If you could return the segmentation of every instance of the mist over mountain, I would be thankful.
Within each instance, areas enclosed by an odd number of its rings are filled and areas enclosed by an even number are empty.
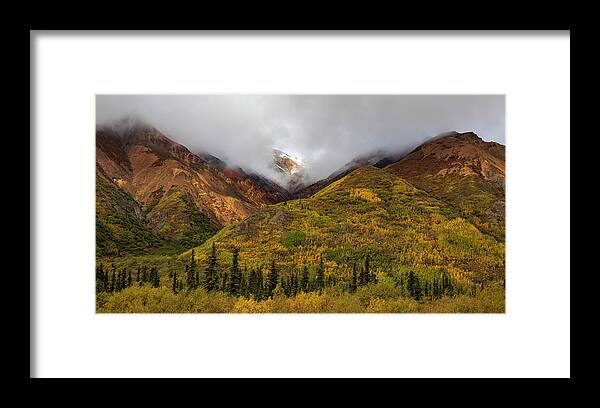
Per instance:
[[[134,126],[137,121],[142,121],[160,130],[195,153],[212,155],[232,167],[239,167],[249,172],[260,174],[281,184],[288,182],[273,163],[273,150],[279,150],[303,163],[303,185],[308,185],[331,175],[358,157],[375,154],[379,151],[392,152],[408,152],[434,135],[450,131],[473,131],[487,140],[504,143],[504,96],[500,95],[427,95],[423,96],[367,95],[200,95],[178,96],[144,95],[139,96],[117,95],[98,95],[97,100],[97,125],[109,124],[128,116],[121,126]]]

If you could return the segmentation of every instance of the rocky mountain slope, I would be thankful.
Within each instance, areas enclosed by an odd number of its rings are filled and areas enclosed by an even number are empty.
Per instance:
[[[505,203],[505,147],[495,142],[485,142],[472,132],[462,133],[453,132],[432,140],[420,146],[400,160],[387,166],[386,169],[404,178],[417,187],[424,190],[458,208],[462,214],[482,230],[493,235],[499,240],[504,241]]]
[[[261,207],[289,198],[289,192],[259,175],[248,174],[241,169],[229,169],[223,162],[211,156],[194,154],[185,147],[173,141],[157,129],[140,122],[129,122],[96,128],[96,170],[98,177],[107,182],[102,184],[106,191],[116,188],[127,194],[137,205],[127,206],[134,212],[129,215],[141,222],[157,237],[156,243],[163,239],[178,241],[183,245],[197,243],[213,233],[221,227],[242,220]],[[108,195],[103,195],[97,188],[97,202],[106,203]],[[115,207],[115,203],[100,206],[106,208]]]

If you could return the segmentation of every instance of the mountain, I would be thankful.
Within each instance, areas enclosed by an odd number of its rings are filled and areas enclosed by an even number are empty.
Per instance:
[[[106,224],[108,230],[122,231],[123,225],[115,222],[111,209],[121,208],[120,213],[129,213],[126,224],[141,223],[156,237],[147,241],[154,246],[164,240],[177,242],[181,245],[194,245],[204,240],[223,226],[242,220],[261,207],[288,199],[290,194],[282,188],[260,176],[248,173],[238,168],[230,169],[221,161],[213,156],[193,153],[155,128],[139,121],[126,120],[109,126],[98,126],[96,134],[96,174],[101,180],[97,189],[97,204],[100,208],[100,224]],[[101,235],[110,239],[110,234]],[[122,241],[110,240],[114,244]]]
[[[214,242],[223,257],[232,246],[240,248],[240,259],[250,268],[257,266],[268,267],[270,261],[276,261],[282,273],[301,270],[304,265],[315,266],[322,253],[327,276],[349,277],[355,262],[360,264],[368,253],[374,271],[384,274],[409,268],[425,273],[446,270],[458,281],[471,283],[476,282],[493,281],[502,277],[504,269],[504,244],[491,236],[483,233],[461,215],[454,207],[418,188],[388,169],[366,165],[352,171],[308,198],[289,201],[262,208],[242,222],[228,226],[195,250],[199,259],[205,261]],[[223,258],[222,262],[228,262],[228,258]],[[189,252],[181,255],[189,257]]]
[[[484,141],[473,132],[462,133],[452,132],[440,136],[421,145],[397,162],[387,165],[386,169],[404,178],[417,187],[428,192],[460,210],[462,214],[481,230],[504,242],[505,204],[505,147],[497,143]]]
[[[403,153],[394,153],[382,150],[378,150],[369,154],[358,156],[338,170],[326,178],[318,181],[302,188],[294,192],[294,198],[305,198],[312,195],[336,181],[344,177],[355,170],[366,165],[372,165],[376,167],[381,168],[400,159],[403,155]]]
[[[273,149],[273,160],[271,166],[278,174],[282,181],[282,185],[288,192],[292,194],[304,187],[306,180],[306,170],[301,160],[278,149]]]
[[[98,266],[96,276],[96,311],[115,312],[434,312],[505,312],[504,182],[504,146],[482,140],[473,133],[451,133],[438,136],[406,154],[381,151],[357,157],[328,178],[291,193],[263,177],[233,167],[206,152],[193,153],[150,126],[130,123],[125,127],[97,128],[97,164],[96,219]],[[143,272],[139,282],[132,286],[121,279],[109,281],[105,262],[121,272],[140,267],[155,272],[151,279]],[[274,155],[283,176],[302,174],[301,162],[280,151]],[[184,274],[184,270],[200,272]]]

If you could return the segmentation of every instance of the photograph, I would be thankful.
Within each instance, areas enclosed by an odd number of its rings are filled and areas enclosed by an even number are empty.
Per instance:
[[[95,313],[505,313],[505,96],[500,94],[413,95],[391,94],[226,94],[136,95],[96,94],[95,103],[95,171]]]

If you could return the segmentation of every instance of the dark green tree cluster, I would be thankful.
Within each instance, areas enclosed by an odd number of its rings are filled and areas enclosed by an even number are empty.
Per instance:
[[[203,284],[204,288],[208,291],[217,290],[219,287],[219,280],[217,268],[217,258],[215,245],[214,241],[212,245],[212,250],[210,255],[208,259],[208,264],[205,272]]]
[[[401,274],[399,278],[398,284],[402,289],[404,296],[419,300],[426,298],[431,299],[439,299],[444,296],[453,296],[460,292],[459,288],[447,272],[442,272],[429,276],[420,276],[412,271],[408,271]]]
[[[322,255],[320,255],[320,258],[316,273],[316,275],[314,285],[314,289],[319,293],[323,291],[325,284],[324,271],[324,267]]]
[[[310,279],[310,275],[308,269],[309,268],[305,265],[304,264],[300,280],[299,287],[299,291],[305,293],[309,291]]]
[[[364,265],[358,273],[357,282],[357,286],[363,286],[372,283],[376,282],[376,278],[375,274],[371,271],[370,266],[370,257],[368,253],[365,258]]]
[[[279,274],[274,260],[272,260],[270,269],[267,274],[265,289],[265,295],[267,299],[273,296],[274,291],[277,286]]]
[[[118,292],[132,285],[132,277],[131,270],[123,269],[118,272],[116,266],[112,264],[110,273],[108,269],[105,270],[104,266],[102,263],[96,267],[96,292]]]
[[[256,300],[263,300],[264,296],[265,286],[263,272],[259,269],[251,269],[248,276],[247,292],[246,295],[249,298],[251,294]]]
[[[296,272],[292,272],[288,277],[281,277],[281,281],[280,283],[285,295],[289,297],[293,297],[300,292],[300,281],[298,276]]]
[[[186,284],[188,289],[191,290],[198,288],[200,283],[200,271],[196,262],[194,250],[192,249],[190,261],[190,265],[186,265],[185,271],[186,277]]]
[[[232,262],[231,273],[229,279],[228,286],[228,290],[229,294],[233,296],[237,296],[241,294],[242,286],[242,279],[243,281],[242,273],[239,267],[239,249],[235,247],[232,250]]]
[[[239,248],[231,247],[232,261],[230,268],[224,270],[219,267],[216,247],[214,242],[203,273],[193,248],[189,262],[185,265],[182,275],[173,270],[168,274],[171,290],[175,293],[180,293],[185,287],[190,292],[202,286],[206,291],[223,291],[232,296],[240,296],[262,300],[273,297],[278,285],[285,296],[292,297],[300,293],[314,292],[321,293],[328,287],[339,287],[354,294],[359,287],[376,282],[376,276],[370,268],[370,258],[367,254],[361,268],[355,261],[350,278],[341,278],[333,274],[326,275],[323,255],[319,256],[318,264],[312,268],[305,264],[300,271],[282,272],[277,266],[275,260],[271,260],[265,275],[261,267],[254,267],[249,270],[245,266],[241,269]],[[133,285],[132,271],[124,269],[118,273],[112,264],[112,275],[101,263],[96,270],[97,291],[114,292]],[[431,286],[423,285],[414,274],[403,276],[399,279],[406,284],[406,292],[412,297],[424,296],[431,292],[435,297],[439,292],[446,293],[450,284],[448,277],[440,277],[440,283],[433,282]],[[148,285],[155,288],[160,287],[160,275],[156,266],[139,265],[134,279],[139,286]]]

